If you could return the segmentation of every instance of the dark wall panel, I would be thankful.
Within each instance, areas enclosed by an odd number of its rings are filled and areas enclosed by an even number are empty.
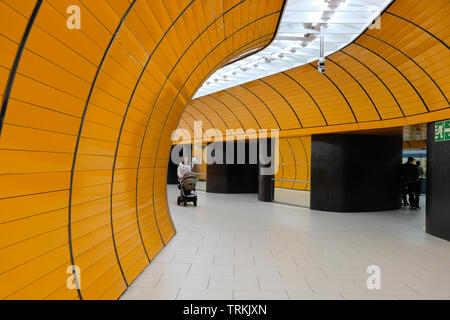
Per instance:
[[[238,142],[233,144],[234,152],[234,164],[226,164],[225,161],[227,154],[227,143],[223,144],[223,154],[224,164],[208,164],[207,169],[208,174],[206,184],[206,191],[213,193],[258,193],[258,164],[254,164],[250,163],[249,152],[251,143],[252,144],[257,142],[245,142],[245,151],[246,156],[244,164],[238,164],[237,159]],[[216,158],[221,155],[218,150],[216,154],[212,152],[212,156]],[[208,147],[209,148],[213,147],[212,143]],[[228,156],[231,154],[229,151]]]
[[[258,200],[265,202],[273,202],[275,193],[275,182],[274,184],[275,169],[274,165],[275,161],[275,141],[271,139],[266,139],[267,148],[260,148],[257,153],[267,151],[266,157],[271,160],[267,162],[265,160],[261,161],[261,155],[259,155],[259,167],[258,180],[259,184],[258,189]]]
[[[426,232],[436,236],[450,241],[450,141],[440,142],[435,142],[435,128],[434,123],[428,124],[428,141],[427,164],[427,188],[426,221]]]
[[[178,184],[178,177],[177,172],[178,164],[180,163],[173,163],[172,161],[172,157],[170,157],[168,164],[167,179],[167,184],[171,185],[176,184]],[[189,159],[192,159],[192,146],[189,144],[184,145],[172,146],[171,151],[171,156],[174,148],[180,149],[178,155],[181,159],[182,158],[186,155],[187,155]]]
[[[402,158],[402,139],[388,136],[332,134],[333,135],[317,135],[312,137],[311,184],[311,209],[315,210],[341,212],[366,212],[398,209],[400,205],[400,169]]]

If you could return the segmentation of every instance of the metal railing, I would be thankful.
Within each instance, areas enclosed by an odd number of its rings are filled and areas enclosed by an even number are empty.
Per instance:
[[[295,180],[279,179],[274,179],[276,178],[272,179],[273,181],[286,182],[301,183],[308,183],[308,184],[312,182],[310,181],[301,181]]]

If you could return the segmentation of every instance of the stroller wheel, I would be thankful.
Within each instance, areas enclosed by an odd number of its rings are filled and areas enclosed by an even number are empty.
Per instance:
[[[177,199],[177,205],[180,206],[181,202],[179,196]]]
[[[184,207],[188,206],[187,205],[187,203],[188,202],[184,201]]]
[[[193,202],[195,208],[196,206],[197,208],[197,200],[196,198]]]

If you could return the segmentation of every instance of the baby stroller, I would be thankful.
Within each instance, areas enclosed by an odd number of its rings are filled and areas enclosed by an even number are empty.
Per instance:
[[[187,172],[182,178],[178,187],[180,191],[180,194],[177,200],[177,205],[181,205],[183,203],[186,207],[188,202],[192,202],[196,208],[197,204],[197,195],[195,190],[197,181],[196,175],[195,174],[191,172]]]

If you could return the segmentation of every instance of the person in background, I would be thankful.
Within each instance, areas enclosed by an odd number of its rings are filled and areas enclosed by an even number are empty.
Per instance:
[[[189,163],[189,159],[186,155],[183,160],[183,162],[180,162],[177,169],[177,173],[180,183],[186,173],[192,170],[192,166]]]
[[[418,209],[418,196],[416,201],[417,191],[417,186],[419,178],[419,172],[417,167],[414,163],[414,158],[409,157],[407,162],[402,165],[402,179],[407,185],[408,190],[409,200],[410,209]]]
[[[406,179],[406,168],[407,162],[401,165],[401,189],[402,205],[405,207],[409,206],[408,199],[407,201],[408,187],[408,182]]]
[[[420,199],[421,191],[422,181],[424,177],[424,170],[422,166],[420,161],[416,161],[417,172],[418,174],[418,178],[414,192],[415,192],[415,202],[414,206],[416,209],[420,209]]]

